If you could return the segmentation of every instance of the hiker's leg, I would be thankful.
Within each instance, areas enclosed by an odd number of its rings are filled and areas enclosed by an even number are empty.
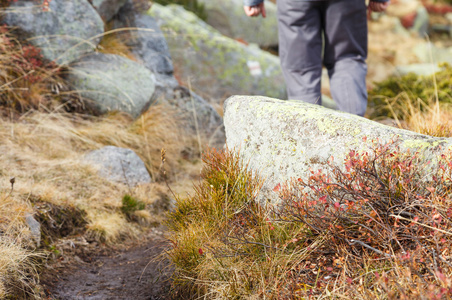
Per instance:
[[[292,100],[300,100],[311,103],[321,104],[321,95],[320,90],[322,66],[322,36],[320,3],[316,1],[277,0],[278,14],[279,44],[279,53],[281,64],[287,87],[288,98]]]
[[[331,0],[326,2],[326,8],[324,12],[325,44],[325,48],[324,63],[329,72],[331,93],[340,110],[343,111],[363,116],[366,110],[367,104],[367,93],[366,84],[367,66],[365,61],[367,57],[367,22],[365,1],[361,0]]]

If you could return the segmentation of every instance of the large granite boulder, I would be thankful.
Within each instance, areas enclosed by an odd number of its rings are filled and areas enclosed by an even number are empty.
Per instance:
[[[127,2],[112,21],[113,29],[130,28],[130,30],[122,30],[115,33],[121,41],[126,44],[136,59],[155,74],[156,78],[156,87],[159,92],[165,93],[179,85],[173,74],[174,71],[170,52],[164,36],[156,22],[152,17],[140,11],[137,11],[131,1]]]
[[[383,125],[361,117],[301,102],[283,101],[269,98],[252,96],[235,96],[228,99],[225,103],[225,112],[224,119],[228,148],[239,151],[242,160],[266,179],[262,192],[263,197],[275,198],[276,194],[273,190],[275,186],[292,178],[299,178],[306,179],[310,174],[310,167],[314,170],[325,169],[325,162],[333,156],[333,164],[343,167],[345,157],[351,150],[368,151],[373,145],[372,140],[378,139],[382,144],[398,137],[402,151],[409,149],[422,151],[426,160],[434,160],[438,155],[452,147],[452,139],[432,137]]]
[[[115,15],[117,14],[119,10],[127,1],[128,0],[92,0],[92,5],[96,10],[104,21],[107,22]]]
[[[257,45],[245,45],[225,36],[201,20],[194,14],[185,10],[180,6],[174,5],[162,6],[154,3],[148,13],[155,18],[166,37],[172,58],[177,70],[176,74],[183,82],[190,82],[194,89],[221,101],[233,94],[262,95],[286,99],[285,84],[279,62],[277,57],[259,49]]]
[[[97,114],[101,114],[116,110],[128,113],[135,118],[148,109],[151,103],[155,89],[155,77],[153,73],[145,67],[140,64],[118,55],[97,53],[86,56],[71,65],[67,79],[72,86],[86,101],[87,106]]]
[[[277,9],[275,4],[269,1],[265,2],[267,18],[251,18],[246,15],[243,8],[243,0],[197,0],[204,5],[207,15],[207,23],[228,37],[245,41],[249,43],[255,43],[263,47],[273,47],[278,45],[278,36]]]
[[[22,0],[20,1],[11,1],[10,7],[2,12],[3,22],[12,27],[17,27],[20,31],[22,37],[26,38],[35,46],[41,49],[41,52],[46,59],[57,62],[57,64],[64,65],[76,60],[86,53],[94,50],[99,42],[104,29],[104,25],[101,18],[87,0],[67,0],[49,1],[49,9],[45,11],[42,7],[36,5],[36,1],[30,0]]]
[[[146,168],[144,163],[136,153],[129,149],[112,146],[107,146],[91,152],[85,155],[84,159],[86,162],[98,166],[98,171],[100,176],[108,180],[117,183],[121,183],[133,187],[140,184],[151,183],[151,178]]]

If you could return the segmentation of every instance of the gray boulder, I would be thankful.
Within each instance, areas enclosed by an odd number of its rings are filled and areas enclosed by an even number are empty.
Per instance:
[[[116,33],[119,39],[128,46],[135,58],[154,73],[156,77],[156,87],[159,91],[166,92],[178,86],[178,82],[173,75],[173,66],[171,56],[164,36],[156,22],[152,17],[134,8],[130,0],[126,5],[123,6],[113,21],[113,29],[130,28],[130,30],[123,30]]]
[[[92,5],[104,21],[107,22],[114,16],[127,1],[128,0],[92,0]]]
[[[415,32],[421,37],[424,38],[428,36],[429,24],[429,15],[425,7],[421,6],[417,9],[416,13],[416,17],[413,25],[411,29],[410,27],[410,31]]]
[[[173,62],[178,70],[177,74],[182,81],[191,83],[193,89],[220,101],[233,94],[263,95],[285,99],[286,93],[284,80],[278,58],[262,50],[256,45],[245,45],[225,36],[201,20],[194,14],[185,10],[180,6],[174,5],[162,6],[154,3],[148,13],[156,19],[158,24],[164,33],[168,43]]]
[[[178,118],[182,120],[189,134],[199,134],[203,141],[207,141],[210,146],[219,148],[224,145],[225,139],[223,123],[222,118],[211,105],[198,95],[179,85],[173,74],[173,66],[169,49],[164,36],[154,18],[144,13],[135,7],[130,0],[126,5],[123,6],[112,22],[114,29],[124,29],[116,33],[119,39],[126,44],[131,51],[135,58],[154,73],[156,78],[156,89],[154,96],[155,100],[170,104],[178,113]]]
[[[396,66],[396,70],[395,71],[396,75],[405,75],[409,73],[414,73],[420,76],[428,76],[440,71],[442,69],[436,64],[422,63],[424,64],[418,64],[404,65]]]
[[[243,7],[243,0],[198,0],[198,3],[202,3],[206,9],[207,17],[206,22],[226,36],[236,39],[244,40],[249,43],[255,43],[263,47],[270,47],[278,45],[278,36],[277,11],[276,4],[266,0],[265,5],[267,16],[266,18],[251,18],[245,15]]]
[[[90,4],[85,0],[67,0],[49,1],[49,10],[45,11],[32,0],[24,0],[20,1],[11,1],[10,7],[2,12],[3,22],[12,27],[16,27],[21,31],[21,35],[35,46],[41,49],[44,57],[61,65],[67,64],[79,58],[85,53],[93,51],[99,42],[104,29],[104,25],[101,18]]]
[[[418,43],[413,49],[413,52],[419,60],[420,62],[425,63],[431,63],[436,64],[440,63],[445,62],[452,64],[452,47],[446,48],[441,48],[436,46],[430,42]]]
[[[240,152],[241,159],[266,179],[261,195],[274,200],[276,193],[272,191],[275,186],[292,178],[301,178],[305,180],[310,176],[310,168],[316,170],[325,168],[325,162],[331,157],[335,158],[333,163],[342,168],[347,154],[352,150],[361,151],[368,151],[372,146],[372,140],[378,139],[382,144],[398,136],[403,151],[408,149],[421,151],[426,160],[434,160],[444,151],[452,147],[452,139],[432,137],[383,125],[361,117],[301,102],[284,101],[262,97],[233,96],[225,102],[225,110],[224,121],[228,148]]]
[[[101,114],[116,110],[128,113],[136,118],[150,106],[155,88],[155,77],[152,72],[140,64],[118,55],[97,53],[89,55],[76,62],[71,65],[67,79],[73,87],[86,101],[87,106],[97,114]]]
[[[212,147],[219,149],[223,147],[226,139],[224,130],[223,119],[213,107],[202,98],[195,93],[181,86],[174,89],[173,96],[166,99],[165,101],[167,102],[179,112],[179,117],[186,125],[185,129],[192,135],[198,135]]]
[[[107,146],[97,150],[93,151],[87,154],[83,159],[88,163],[99,166],[99,175],[108,180],[117,183],[121,183],[133,187],[142,184],[149,183],[151,182],[151,178],[146,168],[144,163],[135,152],[129,149],[121,148],[113,146]]]

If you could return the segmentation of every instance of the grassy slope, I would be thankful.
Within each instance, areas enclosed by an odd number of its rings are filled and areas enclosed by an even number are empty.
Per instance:
[[[13,121],[4,118],[0,120],[0,138],[2,142],[0,154],[0,180],[1,184],[0,201],[2,212],[0,227],[6,234],[0,245],[0,257],[12,259],[8,262],[0,261],[0,274],[12,274],[11,270],[17,272],[19,277],[15,278],[0,276],[0,282],[8,286],[17,285],[21,272],[27,268],[26,258],[34,253],[27,250],[34,248],[29,230],[24,221],[26,214],[38,213],[35,218],[45,219],[39,207],[48,204],[65,209],[73,207],[86,212],[86,234],[101,241],[112,242],[126,236],[133,236],[139,234],[140,226],[135,223],[130,223],[121,210],[123,196],[129,194],[145,203],[147,209],[138,211],[135,219],[146,225],[162,221],[160,216],[153,214],[156,205],[167,205],[169,193],[162,179],[161,149],[166,148],[166,162],[165,168],[170,181],[177,179],[179,186],[187,185],[188,175],[182,177],[179,173],[188,174],[181,164],[180,152],[188,143],[178,130],[176,123],[167,121],[170,117],[168,108],[155,106],[139,119],[134,122],[123,116],[117,115],[104,118],[88,119],[60,113],[46,113],[34,112]],[[83,154],[106,145],[112,145],[132,149],[142,158],[156,183],[147,184],[134,188],[125,185],[112,183],[98,176],[95,167],[82,161]],[[54,239],[43,237],[44,249],[51,249]],[[15,177],[15,183],[12,192],[9,180]],[[50,219],[59,217],[49,214]]]
[[[19,43],[6,28],[1,28],[0,35],[2,46],[0,50],[0,64],[2,71],[0,78],[0,184],[0,230],[2,234],[0,242],[0,299],[8,295],[16,297],[32,297],[37,296],[33,290],[37,279],[36,265],[50,253],[58,254],[58,239],[77,234],[106,243],[115,242],[125,237],[136,237],[142,228],[161,222],[162,216],[158,214],[168,206],[171,195],[164,181],[165,177],[177,192],[187,190],[191,179],[199,172],[196,162],[199,156],[194,145],[195,138],[186,135],[173,109],[164,105],[153,106],[135,122],[127,116],[117,113],[102,117],[92,117],[80,114],[80,101],[74,92],[69,90],[60,75],[61,70],[54,65],[45,62],[34,47]],[[96,168],[90,164],[83,162],[83,154],[107,145],[129,148],[136,152],[144,162],[154,182],[134,188],[125,185],[112,183],[98,176]],[[37,248],[25,219],[30,214],[41,223],[41,247]],[[122,200],[127,194],[145,204],[145,209],[124,213]],[[103,51],[123,54],[120,42],[108,37],[101,45]],[[165,148],[165,164],[162,163],[161,152]],[[14,186],[10,183],[14,177]]]

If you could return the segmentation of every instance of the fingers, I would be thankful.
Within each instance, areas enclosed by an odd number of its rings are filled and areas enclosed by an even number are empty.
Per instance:
[[[382,3],[382,8],[384,12],[388,7],[390,3],[390,1],[384,3]]]
[[[266,16],[266,12],[264,3],[263,1],[260,5],[261,13],[263,18],[267,17]]]
[[[258,16],[259,11],[258,10],[256,6],[244,6],[244,9],[247,16],[252,17]]]
[[[370,1],[369,3],[369,7],[372,11],[377,12],[384,12],[386,10],[389,5],[389,1],[384,3],[374,1]]]
[[[255,6],[244,6],[244,8],[246,15],[252,17],[256,17],[260,15],[261,13],[264,18],[266,17],[266,13],[265,8],[263,3],[260,4]]]

